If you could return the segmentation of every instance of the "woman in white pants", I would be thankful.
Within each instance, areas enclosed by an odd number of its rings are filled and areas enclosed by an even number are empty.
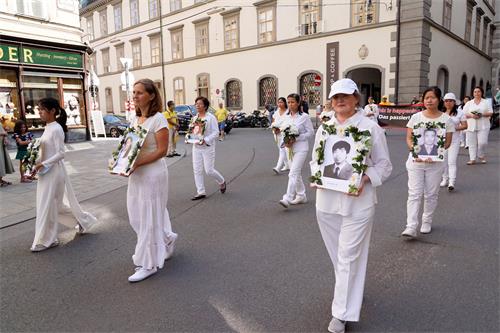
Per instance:
[[[148,79],[143,79],[136,82],[133,87],[133,98],[136,108],[136,116],[132,116],[131,127],[141,127],[148,130],[145,140],[128,180],[127,199],[127,209],[130,223],[137,236],[137,242],[132,259],[136,267],[134,275],[129,276],[128,281],[132,283],[141,281],[154,274],[164,266],[164,262],[173,255],[177,235],[173,232],[167,208],[168,196],[168,173],[167,164],[165,159],[168,148],[168,123],[162,114],[163,107],[160,92],[152,80]]]
[[[392,171],[392,166],[384,132],[377,123],[364,116],[363,110],[356,111],[360,98],[357,86],[351,79],[340,79],[333,84],[329,96],[335,109],[335,115],[329,123],[335,124],[336,128],[346,128],[350,126],[356,126],[360,131],[368,130],[371,135],[372,146],[366,161],[367,167],[357,194],[347,194],[331,190],[318,188],[316,195],[316,213],[320,231],[326,247],[334,267],[335,279],[335,290],[331,309],[333,317],[328,328],[329,332],[340,333],[345,332],[345,321],[359,321],[363,297],[367,263],[374,213],[374,207],[377,202],[376,193],[376,187],[380,186],[390,175]],[[313,149],[313,160],[321,137],[322,130],[321,126],[316,133],[315,145]]]
[[[288,182],[287,191],[279,202],[284,208],[288,208],[290,204],[294,205],[308,202],[305,191],[305,186],[302,179],[302,168],[307,157],[307,154],[309,150],[309,140],[314,134],[313,126],[310,118],[308,114],[300,111],[300,96],[294,93],[289,95],[287,98],[289,112],[285,117],[290,121],[295,124],[299,132],[299,136],[293,141],[284,145],[289,149],[293,150],[293,154],[287,154],[288,163],[290,167],[288,178]]]
[[[277,175],[282,171],[290,170],[289,169],[287,157],[287,150],[283,144],[283,138],[278,129],[273,127],[273,129],[275,140],[279,150],[279,156],[278,161],[276,165],[273,170]],[[272,119],[272,123],[271,128],[275,124],[280,124],[281,120],[288,114],[287,107],[287,103],[285,97],[280,97],[278,100],[278,106],[277,110],[273,114]]]
[[[438,202],[439,187],[445,165],[445,162],[433,162],[430,158],[424,159],[413,157],[412,153],[413,149],[413,131],[416,124],[424,123],[425,125],[435,123],[444,123],[446,135],[444,149],[448,149],[451,143],[452,133],[456,130],[449,115],[440,111],[439,106],[441,98],[441,91],[437,86],[426,88],[423,94],[424,110],[413,115],[410,119],[407,125],[407,133],[406,140],[410,153],[406,163],[408,175],[407,221],[405,230],[402,232],[402,236],[413,238],[417,236],[417,228],[419,224],[419,214],[422,196],[424,199],[422,222],[420,231],[423,235],[431,232],[431,227],[433,214]]]
[[[479,87],[474,87],[473,96],[474,98],[465,105],[463,109],[466,116],[468,125],[467,130],[469,137],[468,148],[469,146],[469,160],[466,164],[471,165],[476,164],[476,160],[479,159],[481,163],[486,164],[486,149],[488,141],[488,137],[490,128],[490,118],[493,114],[492,106],[487,100],[483,98],[484,94],[483,88]]]
[[[466,130],[462,130],[461,132],[460,130],[460,147],[465,147],[468,149],[468,144],[467,132]],[[472,99],[468,96],[464,96],[462,103],[458,106],[458,110],[461,110],[463,113],[463,108],[467,102],[471,100]]]
[[[457,160],[460,147],[460,141],[461,131],[467,129],[467,124],[464,112],[461,109],[457,108],[455,95],[452,93],[447,93],[444,97],[445,112],[450,118],[455,128],[455,131],[452,136],[452,141],[450,147],[445,151],[444,160],[445,165],[441,183],[440,186],[443,187],[448,186],[448,191],[453,191],[456,183],[457,169]]]
[[[219,186],[221,193],[225,193],[226,189],[226,182],[222,175],[214,168],[215,162],[215,154],[216,142],[219,135],[219,129],[217,120],[214,115],[213,115],[207,111],[210,104],[207,98],[203,97],[198,97],[195,101],[195,106],[198,113],[192,120],[200,119],[205,121],[205,127],[204,138],[202,142],[193,144],[192,152],[193,158],[193,165],[194,177],[197,193],[191,200],[199,200],[206,197],[206,192],[204,182],[203,169],[205,169],[206,174],[214,178]]]

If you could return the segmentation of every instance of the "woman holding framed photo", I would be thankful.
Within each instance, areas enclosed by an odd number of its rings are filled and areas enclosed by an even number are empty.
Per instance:
[[[162,114],[163,107],[160,93],[152,80],[148,79],[142,79],[134,83],[133,90],[133,98],[136,108],[136,116],[132,119],[130,127],[140,127],[148,131],[140,152],[128,178],[127,207],[130,223],[137,235],[137,242],[132,260],[137,267],[135,273],[128,278],[128,282],[139,282],[154,274],[163,267],[165,261],[173,255],[177,234],[173,233],[167,208],[168,194],[168,170],[165,158],[168,148],[168,123]]]
[[[361,133],[370,132],[371,145],[365,161],[365,170],[356,193],[346,193],[318,187],[316,193],[316,212],[319,228],[326,247],[334,267],[335,279],[335,288],[332,306],[332,319],[328,328],[329,332],[340,333],[344,332],[346,321],[359,321],[363,295],[370,240],[376,203],[376,187],[380,186],[390,175],[392,171],[392,166],[384,132],[377,123],[364,116],[363,112],[359,107],[360,95],[357,85],[351,79],[340,79],[333,84],[329,95],[335,114],[332,120],[323,125],[317,130],[313,155],[313,164],[317,156],[317,151],[321,144],[321,139],[326,131],[323,126],[335,126],[337,134],[349,128],[355,129]],[[338,146],[331,149],[345,152],[349,148],[340,140]]]

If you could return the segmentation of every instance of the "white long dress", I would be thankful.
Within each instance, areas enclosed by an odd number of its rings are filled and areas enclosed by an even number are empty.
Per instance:
[[[58,222],[70,227],[75,227],[79,222],[86,231],[98,220],[92,214],[83,211],[76,198],[64,165],[64,133],[62,127],[56,122],[52,122],[46,125],[43,135],[41,136],[40,157],[37,163],[41,162],[48,171],[38,175],[37,193],[36,200],[37,205],[36,210],[36,224],[35,237],[33,242],[32,249],[39,244],[48,247],[57,240],[58,226]],[[70,212],[72,216],[66,214],[60,215],[60,213]]]
[[[137,235],[137,244],[132,258],[135,265],[145,269],[162,268],[167,257],[167,246],[177,235],[173,233],[167,208],[168,194],[168,171],[165,157],[139,167],[130,175],[128,182],[127,201],[127,207],[130,223]],[[140,154],[154,152],[157,148],[155,133],[161,129],[168,128],[168,123],[160,112],[148,118],[140,126],[149,130]],[[135,127],[138,126],[137,118],[133,117],[131,125]]]

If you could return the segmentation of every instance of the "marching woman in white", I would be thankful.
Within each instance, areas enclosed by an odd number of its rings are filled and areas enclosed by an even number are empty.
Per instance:
[[[285,97],[280,97],[278,100],[277,110],[274,113],[272,117],[272,126],[276,125],[278,128],[273,128],[274,134],[279,151],[279,156],[278,161],[276,165],[273,170],[277,175],[282,171],[290,170],[289,169],[287,157],[287,149],[284,147],[282,135],[279,132],[279,125],[284,117],[287,115],[287,103]]]
[[[467,147],[468,150],[467,140],[468,142],[467,132],[466,130],[462,130],[460,133],[460,147]],[[464,96],[462,103],[457,108],[463,112],[463,108],[467,102],[471,100],[472,99],[468,96]]]
[[[456,131],[449,115],[440,111],[439,106],[441,98],[441,91],[437,86],[426,88],[423,94],[424,110],[413,115],[410,119],[407,125],[407,133],[406,140],[408,148],[410,151],[406,164],[408,175],[407,221],[405,230],[402,232],[402,236],[413,238],[417,236],[417,228],[419,224],[419,213],[422,196],[424,200],[422,220],[420,231],[423,234],[431,233],[431,229],[433,214],[438,202],[439,187],[445,165],[445,162],[433,162],[430,158],[426,159],[417,158],[413,157],[412,152],[414,151],[413,134],[414,126],[418,124],[430,125],[433,123],[444,123],[445,128],[441,130],[446,131],[444,149],[448,149],[451,143],[452,133]]]
[[[193,144],[192,152],[193,158],[193,166],[194,176],[197,193],[191,200],[199,200],[206,197],[206,192],[204,184],[203,167],[207,175],[214,178],[219,186],[220,192],[224,194],[226,191],[226,183],[224,177],[214,168],[215,162],[215,153],[216,143],[219,133],[218,122],[214,115],[208,112],[208,108],[210,104],[207,98],[203,97],[198,97],[195,101],[195,106],[197,110],[198,114],[193,118],[193,122],[199,119],[205,122],[205,130],[202,142]]]
[[[312,123],[308,113],[300,111],[300,96],[294,93],[287,96],[289,113],[285,116],[284,121],[288,121],[296,126],[299,133],[298,137],[284,146],[293,152],[292,154],[287,153],[287,157],[290,168],[288,179],[287,191],[279,202],[283,207],[288,208],[290,204],[294,205],[308,202],[307,201],[304,184],[302,178],[302,168],[306,159],[309,148],[309,139],[314,135],[314,131]]]
[[[444,172],[440,186],[443,187],[447,186],[450,192],[454,190],[456,182],[457,170],[457,160],[460,147],[460,141],[461,131],[467,129],[467,122],[463,110],[457,108],[455,95],[452,93],[447,93],[444,97],[445,112],[450,118],[455,128],[455,132],[453,132],[451,146],[445,151],[444,160]]]
[[[168,194],[168,170],[165,158],[168,148],[168,123],[162,114],[162,102],[160,93],[152,80],[146,79],[141,79],[134,84],[133,91],[133,98],[136,110],[136,117],[132,116],[130,127],[136,127],[140,126],[148,131],[139,155],[128,179],[127,206],[129,221],[137,236],[137,243],[132,258],[134,263],[137,267],[135,273],[128,278],[128,282],[138,282],[150,276],[163,267],[165,260],[169,259],[173,254],[177,234],[173,233],[167,208]]]
[[[362,110],[356,110],[361,98],[356,84],[351,79],[342,79],[337,81],[332,85],[329,97],[335,110],[335,116],[329,123],[334,123],[337,129],[355,126],[361,131],[368,130],[371,135],[372,146],[366,160],[367,168],[362,177],[362,181],[357,194],[351,194],[325,189],[318,188],[316,195],[316,213],[321,234],[334,267],[335,279],[335,287],[332,305],[332,319],[327,330],[336,333],[344,333],[346,321],[359,321],[363,296],[370,240],[374,214],[374,207],[377,202],[376,190],[390,175],[392,171],[392,166],[384,132],[375,122],[364,116]],[[315,145],[313,149],[313,160],[321,137],[322,130],[321,126],[316,133]]]
[[[488,141],[488,137],[490,128],[490,118],[493,114],[492,106],[487,100],[483,98],[484,94],[483,88],[478,86],[474,88],[472,100],[466,103],[463,109],[467,119],[468,126],[467,128],[468,140],[467,144],[469,148],[469,158],[468,165],[472,165],[476,163],[476,159],[479,159],[481,163],[486,164],[486,149]]]
[[[364,115],[374,122],[378,123],[378,117],[379,113],[378,106],[373,98],[374,97],[369,97],[368,100],[368,104],[365,106],[364,111]]]
[[[47,123],[43,134],[40,139],[40,156],[35,165],[35,173],[39,173],[36,197],[36,216],[35,237],[31,248],[31,252],[39,252],[60,244],[57,238],[58,230],[58,221],[77,230],[77,233],[84,233],[96,222],[96,218],[91,214],[83,211],[76,198],[64,165],[64,156],[65,148],[64,144],[67,116],[65,110],[59,106],[59,101],[53,98],[44,98],[39,101],[38,105],[41,120]],[[73,216],[69,219],[59,216],[60,208],[69,208]]]

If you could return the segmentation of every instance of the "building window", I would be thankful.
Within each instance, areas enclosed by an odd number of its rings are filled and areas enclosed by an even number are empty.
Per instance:
[[[262,78],[259,82],[259,107],[264,107],[267,105],[277,105],[277,79],[274,77],[268,77],[270,76]]]
[[[124,53],[124,44],[120,44],[120,45],[115,46],[116,60],[117,66],[117,70],[119,71],[123,71],[124,69],[124,67],[120,59],[120,58],[124,58],[125,54]]]
[[[156,64],[160,63],[161,54],[160,43],[160,35],[150,36],[151,57],[151,64]]]
[[[182,8],[181,0],[170,0],[170,11],[174,11],[179,10]]]
[[[449,83],[449,73],[447,69],[443,67],[441,67],[438,69],[437,76],[437,83],[436,85],[442,90],[440,91],[446,92],[448,91]]]
[[[106,112],[109,113],[113,113],[113,106],[112,93],[112,89],[108,87],[106,88],[105,89],[105,102]]]
[[[226,93],[226,106],[230,109],[241,109],[242,107],[242,88],[241,81],[237,80],[231,80],[226,83],[225,91]]]
[[[162,87],[162,82],[160,81],[154,81],[154,84],[157,88],[160,93],[162,101],[164,101],[164,91]]]
[[[180,29],[179,30],[171,31],[171,39],[172,59],[174,60],[178,60],[183,58],[183,31],[184,30]]]
[[[121,30],[123,26],[122,25],[122,7],[121,2],[113,7],[114,17],[114,22],[115,32]]]
[[[139,40],[137,40],[132,42],[132,55],[133,63],[132,65],[134,69],[141,67],[142,63],[141,58],[141,41]]]
[[[307,73],[301,76],[299,81],[300,91],[300,96],[306,96],[306,100],[310,107],[315,107],[321,103],[321,86],[316,86],[315,81],[322,80],[320,75],[316,73],[310,72],[312,73]]]
[[[484,83],[482,78],[481,77],[479,84],[479,85],[484,91]]]
[[[104,10],[100,11],[99,14],[99,19],[101,36],[104,36],[108,34],[107,21],[107,12],[105,8]]]
[[[260,7],[256,10],[258,10],[258,38],[259,44],[271,42],[275,40],[275,21],[274,17],[275,13],[275,7],[273,6],[271,7]]]
[[[466,19],[466,23],[464,39],[468,42],[470,43],[472,42],[471,39],[472,21],[473,9],[473,5],[472,5],[468,2],[467,6]]]
[[[352,26],[358,26],[368,24],[376,23],[377,11],[378,2],[370,0],[351,0],[351,6],[352,18],[351,22]]]
[[[481,49],[482,47],[483,52],[487,53],[487,43],[488,29],[488,25],[489,23],[487,19],[486,21],[486,16],[483,22],[483,31]]]
[[[460,98],[462,101],[467,93],[467,75],[464,73],[462,76],[461,81]]]
[[[139,17],[139,13],[138,0],[130,0],[130,21],[132,26],[135,25],[139,24],[140,20]]]
[[[109,48],[106,48],[101,51],[103,67],[103,73],[107,73],[111,72],[110,63],[110,59]]]
[[[158,0],[149,0],[149,18],[152,19],[158,17],[159,13],[159,9]]]
[[[451,25],[452,9],[452,0],[444,0],[443,9],[443,27],[449,30],[451,29]]]
[[[125,113],[126,110],[125,109],[127,100],[128,100],[127,96],[127,92],[120,88],[122,87],[120,85],[119,94],[120,101],[119,103],[119,107],[120,113]]]
[[[90,16],[86,18],[86,26],[87,34],[89,35],[89,39],[90,41],[95,39],[94,31],[93,16]]]
[[[495,30],[495,26],[492,24],[490,27],[490,31],[489,44],[488,53],[490,56],[492,55],[493,45],[494,34]]]
[[[17,13],[20,14],[36,17],[44,19],[48,19],[48,13],[47,6],[49,2],[45,0],[17,0]]]
[[[300,35],[308,35],[320,32],[319,27],[320,15],[320,11],[321,7],[320,0],[300,0]]]
[[[173,82],[174,90],[174,100],[175,104],[180,105],[181,105],[185,104],[184,85],[184,78],[174,78]]]
[[[473,94],[473,91],[476,86],[476,78],[474,77],[472,77],[471,84],[470,95],[472,98]]]
[[[204,55],[209,53],[209,28],[208,21],[204,23],[196,24],[195,28],[196,50],[196,55]]]
[[[479,48],[480,37],[481,23],[481,15],[480,8],[477,8],[476,13],[476,18],[475,33],[474,46],[478,48]]]
[[[239,47],[239,14],[231,16],[227,17],[224,17],[224,40],[225,50],[235,49]]]
[[[209,74],[199,74],[197,77],[197,86],[198,96],[202,96],[208,98],[209,98]]]

